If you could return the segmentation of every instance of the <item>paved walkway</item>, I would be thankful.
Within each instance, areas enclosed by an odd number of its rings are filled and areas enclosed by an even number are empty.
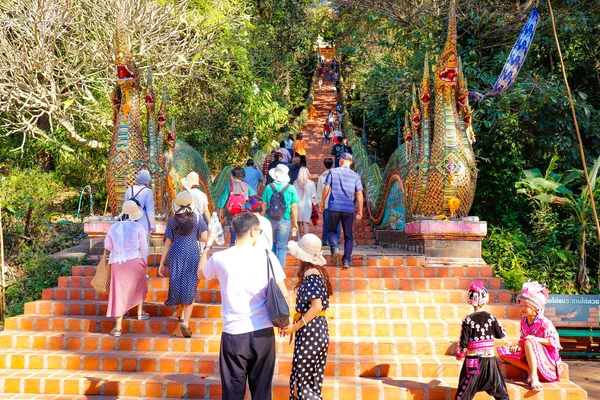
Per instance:
[[[569,375],[571,380],[588,392],[588,400],[600,400],[600,360],[565,360],[569,366]]]

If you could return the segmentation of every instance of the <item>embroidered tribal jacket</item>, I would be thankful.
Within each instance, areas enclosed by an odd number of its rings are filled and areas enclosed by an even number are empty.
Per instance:
[[[494,339],[500,339],[506,336],[506,332],[498,320],[491,314],[485,311],[479,311],[471,314],[464,318],[462,322],[461,333],[460,339],[457,351],[457,357],[462,358],[469,356],[494,357]]]

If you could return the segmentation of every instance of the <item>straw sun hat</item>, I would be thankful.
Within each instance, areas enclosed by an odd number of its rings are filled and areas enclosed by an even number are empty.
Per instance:
[[[288,248],[291,254],[298,259],[312,264],[322,266],[326,263],[326,259],[322,256],[322,242],[315,234],[305,234],[299,242],[291,241],[288,242]]]
[[[189,190],[194,186],[198,186],[200,185],[199,176],[196,172],[192,171],[185,177],[181,179],[182,185],[183,185],[185,189]]]
[[[118,218],[120,218],[124,215],[128,215],[130,221],[136,221],[143,217],[143,210],[134,200],[128,200],[123,203],[122,207],[122,211]]]
[[[172,204],[172,209],[175,214],[181,214],[187,212],[194,212],[197,207],[191,195],[188,191],[183,191],[178,193],[175,199]]]

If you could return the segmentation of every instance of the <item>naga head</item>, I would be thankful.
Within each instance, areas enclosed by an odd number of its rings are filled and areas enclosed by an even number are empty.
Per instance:
[[[113,125],[116,125],[119,111],[122,99],[121,90],[120,86],[117,83],[114,88],[112,93],[111,98],[113,113]]]
[[[163,93],[161,106],[159,110],[158,117],[158,123],[161,128],[163,128],[166,126],[167,112],[167,93],[166,88]]]
[[[448,34],[444,50],[441,56],[436,69],[436,78],[445,86],[455,87],[458,73],[459,63],[457,52],[457,30],[456,19],[455,0],[451,0],[448,22]]]
[[[130,99],[131,93],[138,85],[138,81],[139,75],[138,70],[133,60],[128,43],[123,23],[123,7],[120,7],[116,25],[115,44],[115,50],[116,72],[118,85],[121,87],[122,97],[125,101],[121,101],[123,114],[123,121],[127,121],[131,107],[131,101]]]
[[[411,144],[413,137],[412,139],[412,134],[410,120],[408,109],[405,114],[405,120],[404,129],[403,133],[405,142],[406,142],[407,146]]]
[[[152,116],[154,115],[155,101],[155,94],[153,89],[152,80],[152,74],[151,67],[148,67],[147,89],[145,97],[145,102],[148,113]]]
[[[469,107],[467,82],[463,72],[462,63],[459,58],[459,64],[457,80],[457,102],[459,107]]]
[[[412,92],[412,99],[411,112],[410,110],[411,116],[411,121],[413,128],[418,128],[420,124],[421,120],[421,115],[417,102],[416,89],[414,84],[413,83]]]
[[[170,128],[167,130],[166,135],[167,144],[169,149],[174,149],[177,138],[175,126],[175,117],[172,117],[172,122]]]
[[[419,93],[419,98],[422,106],[428,107],[431,100],[430,83],[430,74],[428,62],[428,56],[426,53],[424,64],[424,70],[423,79],[420,86]]]
[[[129,84],[135,84],[139,76],[138,70],[133,60],[124,26],[124,18],[123,7],[120,7],[116,24],[115,47],[116,72],[118,81],[120,85]]]
[[[467,81],[464,75],[461,62],[459,62],[458,76],[457,80],[456,97],[457,107],[464,122],[470,144],[475,141],[475,135],[471,125],[471,120],[472,112],[471,108],[469,104],[469,95]]]

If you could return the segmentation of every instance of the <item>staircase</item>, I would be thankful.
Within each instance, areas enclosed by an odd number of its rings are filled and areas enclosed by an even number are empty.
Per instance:
[[[24,315],[6,319],[4,331],[0,335],[0,399],[31,399],[162,398],[221,399],[221,389],[218,365],[218,356],[222,323],[218,281],[199,281],[191,325],[192,338],[177,337],[179,323],[170,317],[172,310],[162,304],[167,297],[168,279],[157,277],[158,255],[149,259],[148,280],[149,291],[145,308],[152,318],[140,322],[132,316],[123,320],[123,337],[115,338],[109,335],[115,320],[106,317],[106,296],[99,296],[90,286],[95,266],[73,267],[71,276],[59,278],[58,287],[44,290],[42,300],[26,304]],[[458,340],[462,318],[473,310],[467,303],[467,290],[474,279],[481,279],[490,291],[490,311],[498,317],[508,333],[508,340],[498,340],[495,345],[518,341],[520,312],[489,266],[428,266],[420,255],[374,246],[373,227],[365,217],[356,223],[358,247],[353,255],[352,268],[344,270],[329,263],[328,270],[335,288],[327,318],[331,336],[323,393],[325,400],[361,399],[366,400],[448,400],[454,398],[461,365],[451,354],[451,343]],[[588,399],[586,392],[570,381],[567,368],[559,383],[544,383],[543,393],[529,392],[524,383],[526,373],[501,362],[501,368],[507,379],[511,399],[578,400]],[[308,166],[315,179],[322,170],[322,159],[330,153],[330,147],[321,143],[321,128],[325,115],[336,103],[327,81],[323,89],[316,94],[317,120],[308,122],[303,132],[309,145]],[[274,384],[274,400],[288,399],[293,349],[286,338],[276,338],[277,357]],[[285,269],[288,288],[292,287],[297,265],[296,259],[288,257]],[[485,393],[480,393],[475,399],[490,399]],[[317,228],[317,235],[321,234],[322,220]]]
[[[123,324],[124,335],[117,339],[108,334],[113,325],[113,319],[104,317],[106,307],[105,296],[99,295],[90,287],[94,266],[73,267],[72,276],[60,278],[58,287],[44,290],[42,300],[26,304],[25,315],[7,318],[4,332],[0,333],[0,393],[25,395],[13,398],[72,398],[97,395],[127,397],[219,399],[218,355],[222,322],[218,282],[199,281],[191,328],[195,335],[189,339],[176,336],[178,323],[170,317],[171,309],[162,305],[167,295],[167,279],[156,277],[157,266],[148,267],[150,291],[145,309],[152,315],[147,322],[125,317]],[[427,267],[421,257],[403,254],[372,254],[367,250],[353,256],[353,267],[347,270],[328,266],[335,290],[328,313],[331,338],[323,393],[325,399],[451,399],[454,393],[461,365],[451,355],[451,342],[458,339],[461,319],[472,310],[466,302],[467,289],[474,278],[482,279],[490,290],[490,311],[500,319],[512,342],[518,339],[519,307],[510,303],[510,293],[502,289],[502,280],[493,277],[491,267]],[[568,368],[559,383],[545,383],[543,395],[528,391],[524,386],[525,374],[510,365],[502,364],[502,371],[508,378],[511,399],[587,399],[586,392],[568,380]],[[293,349],[286,338],[278,339],[274,387],[276,400],[287,399]],[[286,269],[290,289],[296,266],[294,258],[288,257]],[[496,345],[509,343],[501,339]],[[477,399],[490,398],[480,394]]]

